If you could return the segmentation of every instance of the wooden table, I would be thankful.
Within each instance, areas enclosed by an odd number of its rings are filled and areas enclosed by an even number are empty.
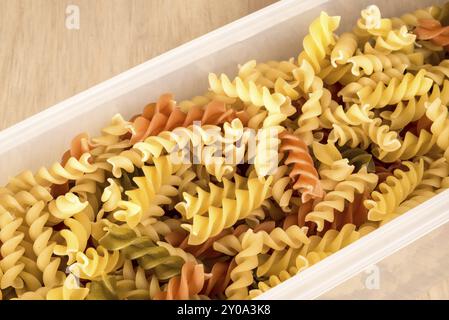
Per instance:
[[[20,121],[48,107],[166,51],[272,3],[277,0],[25,0],[0,0],[0,130]],[[70,9],[66,12],[68,5],[76,5],[79,9],[79,29],[66,29],[66,18],[72,23],[73,13]]]
[[[272,3],[277,0],[94,0],[0,0],[0,130],[5,128],[94,85],[168,50]],[[75,5],[79,7],[80,21],[79,29],[66,29],[66,19],[73,12],[65,13],[68,5]],[[424,298],[438,299],[449,298],[448,282],[430,290]]]

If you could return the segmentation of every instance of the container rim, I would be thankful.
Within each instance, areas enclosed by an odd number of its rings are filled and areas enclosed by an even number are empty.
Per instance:
[[[13,125],[0,131],[0,151],[4,153],[18,145],[27,141],[64,122],[68,111],[73,116],[84,114],[99,105],[137,88],[144,83],[161,77],[194,62],[203,57],[223,49],[231,43],[242,41],[296,15],[300,12],[304,12],[329,1],[330,0],[281,0],[199,37],[166,52],[85,90]]]

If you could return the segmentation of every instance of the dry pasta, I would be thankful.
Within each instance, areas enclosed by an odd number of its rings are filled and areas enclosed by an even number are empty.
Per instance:
[[[337,34],[340,18],[323,12],[311,24],[301,52],[293,53],[296,58],[263,62],[251,60],[238,66],[237,75],[209,73],[207,93],[177,103],[172,93],[165,93],[129,120],[116,114],[96,138],[84,133],[75,136],[60,161],[34,172],[27,170],[12,177],[0,191],[0,299],[60,299],[64,300],[145,299],[250,299],[260,295],[431,198],[449,188],[449,62],[442,54],[449,44],[449,26],[444,25],[448,12],[446,7],[433,6],[397,17],[383,17],[377,5],[364,9],[351,32]]]

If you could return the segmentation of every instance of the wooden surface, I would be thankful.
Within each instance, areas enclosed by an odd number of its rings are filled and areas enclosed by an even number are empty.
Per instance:
[[[5,128],[94,85],[166,51],[270,4],[276,0],[0,0],[0,130]],[[66,28],[66,9],[68,5],[78,5],[80,13],[80,30],[70,30]]]
[[[274,0],[0,0],[0,130],[5,128],[75,94],[168,50],[276,1]],[[77,5],[80,10],[80,30],[70,30],[66,28],[66,9],[69,4]],[[445,282],[429,291],[426,296],[416,298],[433,299],[449,299],[449,284]]]

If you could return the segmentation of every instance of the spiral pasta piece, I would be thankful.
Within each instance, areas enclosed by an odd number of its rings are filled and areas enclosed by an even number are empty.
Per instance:
[[[250,290],[249,295],[251,299],[252,299],[271,289],[272,288],[289,279],[304,269],[305,269],[305,267],[299,270],[295,267],[291,266],[288,270],[283,270],[277,275],[273,275],[269,276],[268,280],[263,281],[259,281],[257,285],[257,289],[254,289]]]
[[[119,200],[116,206],[121,208],[113,213],[116,220],[126,222],[132,228],[136,227],[141,221],[153,217],[162,216],[165,212],[159,205],[166,204],[170,204],[172,197],[176,196],[178,192],[175,187],[180,184],[180,178],[175,174],[180,167],[172,164],[169,156],[154,158],[154,166],[142,166],[143,176],[132,178],[138,189],[129,190],[125,192],[129,199],[128,201]],[[121,195],[117,192],[117,188],[115,185],[115,192],[107,190],[108,194],[103,194],[103,199],[112,200],[109,195],[113,196],[115,193],[115,199]],[[109,210],[112,208],[105,208]],[[110,183],[114,183],[112,180]]]
[[[51,216],[58,221],[64,220],[70,218],[86,209],[90,204],[87,202],[82,202],[78,196],[73,193],[69,192],[62,196],[60,196],[56,199],[50,202],[48,206]]]
[[[383,224],[388,221],[390,221],[394,218],[408,211],[409,211],[422,203],[430,199],[438,193],[428,190],[415,190],[413,196],[410,197],[410,199],[406,200],[402,203],[399,206],[396,212],[396,214],[392,214],[388,216],[388,218],[382,221],[382,225]]]
[[[420,156],[425,154],[430,151],[435,144],[435,137],[430,133],[425,130],[421,130],[419,136],[414,135],[412,132],[407,132],[401,142],[401,147],[393,152],[383,151],[376,147],[371,151],[377,158],[386,163],[394,162],[400,160],[409,160],[416,156]]]
[[[397,150],[401,147],[401,143],[398,138],[398,134],[394,131],[390,131],[390,127],[386,125],[382,125],[382,120],[379,118],[375,118],[370,123],[362,124],[361,126],[363,131],[371,140],[373,142],[378,145],[380,149],[386,152],[392,152]]]
[[[432,18],[428,18],[426,19],[420,19],[418,22],[418,27],[414,31],[418,39],[423,40],[431,40],[435,45],[440,46],[447,46],[449,43],[449,37],[448,35],[449,31],[447,27],[441,25],[441,22]]]
[[[354,165],[356,172],[357,172],[364,167],[366,167],[368,172],[375,172],[375,164],[373,160],[373,156],[365,150],[358,148],[342,148],[341,153],[342,157],[349,160],[349,165]]]
[[[85,299],[88,300],[119,300],[119,292],[117,284],[118,281],[117,276],[104,276],[99,279],[92,281],[87,284],[88,294]]]
[[[432,133],[436,139],[436,143],[444,152],[445,156],[449,161],[449,112],[447,106],[441,104],[441,99],[437,99],[431,103],[426,105],[426,115],[429,119],[433,121],[430,129]]]
[[[348,59],[352,57],[356,50],[358,45],[357,38],[353,33],[343,33],[338,39],[331,53],[331,64],[335,69],[339,65],[343,65],[347,63]]]
[[[356,98],[350,98],[350,96],[345,96],[344,89],[338,94],[343,96],[343,100],[353,101],[364,104],[368,104],[373,108],[379,108],[384,107],[387,105],[396,104],[403,100],[407,101],[417,96],[425,95],[432,88],[433,81],[425,76],[427,71],[421,70],[414,76],[408,72],[401,81],[394,77],[386,86],[381,82],[372,86],[364,86],[360,85],[361,81],[353,84],[356,89]]]
[[[445,188],[444,184],[444,180],[449,176],[449,161],[443,157],[441,158],[435,159],[424,157],[423,158],[427,165],[423,174],[423,178],[420,184],[417,188],[417,190],[422,189],[432,190],[436,191],[442,188]]]
[[[58,163],[53,164],[49,169],[42,167],[36,174],[36,182],[41,185],[58,184],[62,184],[70,180],[75,180],[81,177],[86,173],[91,173],[95,171],[96,167],[89,163],[90,154],[86,153],[81,156],[79,160],[73,157],[69,159],[64,167]]]
[[[176,151],[182,151],[190,142],[192,139],[193,147],[197,147],[202,141],[211,141],[212,136],[202,129],[195,125],[191,129],[185,128],[176,128],[173,132],[165,131],[156,136],[150,136],[143,142],[139,142],[134,145],[132,149],[123,151],[120,154],[107,157],[105,168],[106,170],[111,171],[115,178],[120,178],[122,175],[122,170],[130,173],[134,172],[135,168],[140,168],[144,166],[145,162],[150,161],[154,158],[158,158],[164,152],[173,154],[172,160],[176,160],[179,164],[182,160],[183,155]],[[193,132],[198,128],[198,134]]]
[[[261,242],[262,235],[259,233],[255,233],[251,230],[248,230],[243,236],[241,242],[241,250],[235,257],[236,266],[231,272],[230,276],[233,282],[226,288],[225,293],[228,299],[248,299],[248,288],[253,282],[252,270],[256,269],[258,265],[257,255],[262,251],[262,240]]]
[[[338,144],[340,146],[348,145],[349,147],[354,148],[359,147],[363,149],[367,149],[370,145],[371,141],[369,137],[363,129],[359,127],[354,127],[346,125],[340,125],[334,124],[333,129],[330,133],[328,137],[328,141],[334,143]],[[388,127],[385,126],[385,130],[388,130]]]
[[[68,179],[79,178],[86,174],[83,172],[93,172],[97,169],[89,164],[90,155],[86,153],[81,156],[79,161],[75,157],[70,157],[66,159],[64,166],[56,163],[49,170],[44,167],[40,169],[36,175],[33,175],[31,171],[26,171],[11,179],[7,187],[10,190],[14,193],[16,193],[16,197],[21,201],[33,202],[32,198],[38,198],[42,200],[50,201],[54,193],[54,187],[60,187],[66,193]],[[50,182],[57,182],[56,179],[61,179],[56,183],[51,184]],[[49,194],[48,186],[50,186],[50,192]],[[65,176],[67,180],[63,180]]]
[[[267,252],[271,249],[279,251],[289,247],[296,249],[300,249],[305,245],[309,244],[309,240],[307,236],[308,231],[307,227],[300,227],[296,225],[292,225],[285,229],[278,227],[271,230],[261,230],[253,229],[254,232],[262,235],[261,240],[263,244],[263,252]],[[240,234],[233,234],[227,235],[215,241],[213,246],[216,251],[232,256],[237,255],[242,249],[242,238],[247,231],[246,230]]]
[[[340,84],[344,85],[352,82],[357,80],[360,77],[354,76],[350,71],[352,66],[348,64],[342,65],[338,65],[334,68],[331,64],[328,65],[323,67],[318,76],[326,85],[330,86]]]
[[[422,118],[425,114],[426,110],[425,105],[426,102],[435,100],[432,93],[432,96],[424,95],[417,99],[412,99],[405,103],[402,101],[398,103],[393,111],[385,111],[381,113],[381,117],[390,121],[390,128],[393,130],[397,130],[403,128],[410,123],[417,121]]]
[[[231,272],[235,266],[235,261],[234,259],[229,262],[216,262],[212,267],[210,271],[210,278],[206,279],[205,284],[202,291],[203,294],[214,297],[216,296],[221,298],[225,297],[224,292],[226,288],[229,284],[231,280],[230,275]]]
[[[157,244],[160,247],[162,247],[166,249],[170,255],[171,256],[177,256],[183,259],[184,261],[197,263],[197,261],[193,255],[185,251],[181,248],[177,248],[166,242],[160,241],[158,241]]]
[[[221,74],[220,78],[216,75],[210,72],[209,77],[209,84],[212,90],[218,94],[224,94],[230,97],[237,98],[245,102],[254,104],[255,106],[264,107],[270,112],[279,114],[281,106],[286,100],[284,95],[277,93],[271,94],[268,88],[258,86],[252,81],[245,83],[241,78],[237,77],[232,82],[225,74]]]
[[[222,199],[225,198],[231,197],[232,195],[239,186],[244,184],[244,181],[242,177],[236,175],[235,179],[236,183],[234,184],[230,179],[224,179],[222,188],[210,182],[208,184],[209,192],[199,187],[196,188],[196,196],[186,193],[183,194],[185,202],[183,202],[177,205],[176,208],[185,218],[190,219],[197,215],[204,215],[207,211],[210,206],[220,206]]]
[[[297,121],[299,128],[295,131],[309,146],[313,140],[312,131],[319,128],[319,117],[322,113],[323,108],[322,107],[320,99],[323,97],[324,91],[325,89],[320,89],[311,93],[310,93],[308,98],[302,107],[302,112]]]
[[[321,164],[318,170],[324,190],[332,190],[335,186],[338,183],[345,180],[354,170],[354,165],[349,165],[349,160],[343,158],[341,153],[336,147],[334,143],[330,142],[323,144],[316,142],[312,145],[314,157],[319,160]]]
[[[290,201],[293,195],[293,189],[290,188],[290,182],[291,180],[287,173],[288,173],[289,169],[285,164],[284,166],[278,167],[276,171],[273,176],[272,196],[277,203],[284,212],[288,212],[292,209],[289,207]]]
[[[297,68],[292,71],[294,78],[298,83],[299,88],[305,93],[309,93],[323,89],[323,80],[319,77],[317,75],[311,63],[307,60],[303,60],[298,68]]]
[[[325,128],[332,128],[334,124],[341,125],[346,125],[357,126],[363,123],[368,123],[372,121],[369,111],[371,109],[369,105],[360,106],[356,104],[352,104],[351,106],[345,109],[343,106],[339,105],[330,106],[328,109],[324,110],[320,117],[320,121],[321,125]]]
[[[161,292],[158,279],[154,276],[147,277],[144,270],[139,266],[134,268],[130,260],[126,260],[122,270],[119,275],[104,276],[99,279],[88,283],[89,295],[85,298],[88,300],[144,300],[153,299],[157,293]]]
[[[119,299],[154,299],[155,295],[161,291],[159,281],[154,275],[147,277],[145,271],[142,267],[138,266],[134,268],[131,260],[126,260],[123,267],[121,277],[117,281],[117,291]]]
[[[53,229],[46,226],[50,216],[50,214],[45,211],[45,202],[40,201],[37,202],[27,211],[25,220],[29,228],[29,235],[33,242],[33,250],[37,258],[37,266],[42,273],[43,284],[48,289],[63,285],[65,278],[64,273],[58,270],[62,259],[53,256],[53,252],[56,245],[56,242],[50,240],[53,234]]]
[[[135,231],[124,225],[120,226],[111,224],[107,227],[107,233],[99,240],[99,244],[109,251],[116,251],[120,250],[126,259],[136,260],[141,267],[146,270],[153,270],[158,279],[165,280],[170,278],[179,274],[181,267],[185,262],[179,254],[171,256],[169,251],[165,248],[157,245],[147,236],[138,236]]]
[[[340,17],[335,16],[331,17],[324,12],[321,12],[320,17],[314,20],[309,27],[309,34],[303,39],[303,45],[304,51],[298,56],[298,63],[300,66],[303,60],[307,60],[312,66],[316,74],[320,71],[321,65],[324,59],[329,52],[329,47],[335,44],[335,38],[333,32],[338,28],[340,21]]]
[[[436,160],[423,158],[426,162],[430,162],[424,171],[422,180],[415,190],[411,193],[405,201],[400,204],[395,215],[391,215],[391,218],[398,216],[412,209],[422,203],[428,200],[446,188],[444,185],[444,181],[449,175],[449,163],[444,157]]]
[[[84,133],[79,134],[73,138],[71,142],[70,148],[68,151],[68,155],[66,156],[77,158],[75,159],[80,159],[81,157],[84,153],[88,153],[92,149],[92,145],[91,145],[89,140],[90,140],[89,136],[86,132],[82,132]]]
[[[92,280],[100,277],[115,271],[121,267],[123,263],[123,259],[118,251],[110,252],[103,247],[99,246],[96,248],[88,248],[85,253],[77,252],[76,257],[76,262],[70,266],[71,272],[79,277],[79,278],[84,279]]]
[[[340,214],[336,215],[334,220],[332,223],[326,222],[322,232],[318,235],[322,235],[326,232],[333,229],[337,230],[341,230],[347,223],[353,224],[359,227],[368,222],[367,215],[368,210],[364,206],[364,201],[370,197],[370,193],[368,189],[362,194],[356,194],[352,203],[347,203],[344,210]]]
[[[374,191],[371,195],[371,199],[365,201],[365,206],[368,210],[368,218],[372,221],[381,221],[391,214],[395,214],[398,207],[416,188],[422,179],[424,170],[424,163],[422,159],[418,163],[414,163],[406,161],[402,164],[409,169],[407,171],[403,171],[399,169],[395,170],[394,175],[387,178],[386,181],[379,185],[379,190]]]
[[[301,63],[298,69],[293,70],[293,75],[299,86],[304,93],[306,100],[301,107],[301,113],[295,121],[297,122],[297,128],[294,133],[298,134],[309,146],[314,139],[313,135],[313,131],[319,128],[320,121],[318,117],[321,115],[322,111],[329,107],[332,102],[332,95],[329,90],[323,87],[323,80],[317,76],[310,62],[305,59]]]
[[[411,63],[409,58],[405,54],[393,53],[388,55],[380,53],[373,54],[359,54],[352,57],[347,62],[352,64],[351,73],[356,76],[365,75],[372,75],[373,73],[384,72],[391,69],[396,70],[400,73],[404,72]]]
[[[392,21],[389,19],[382,18],[380,10],[376,5],[370,5],[365,9],[361,11],[361,17],[362,18],[358,19],[356,27],[354,31],[357,35],[361,37],[380,36],[387,36],[392,29]]]
[[[287,248],[283,250],[275,250],[270,254],[262,255],[262,262],[258,267],[256,273],[259,278],[265,278],[270,276],[279,274],[283,270],[287,270],[293,268],[297,270],[301,270],[307,267],[307,260],[300,255],[301,250],[291,248]]]
[[[446,60],[442,60],[438,65],[425,64],[427,65],[418,66],[420,67],[418,68],[426,70],[427,74],[426,74],[428,78],[431,78],[434,82],[440,86],[444,84],[444,83],[449,77],[449,60],[445,59]]]
[[[211,159],[202,156],[199,152],[206,146],[212,146],[229,143],[226,139],[229,134],[232,136],[233,133],[229,133],[240,128],[241,137],[247,138],[248,131],[243,129],[243,125],[240,119],[234,119],[229,126],[224,126],[223,131],[219,126],[208,125],[200,126],[195,124],[188,128],[179,127],[171,131],[164,131],[156,136],[150,136],[143,142],[139,142],[134,145],[132,149],[121,152],[119,155],[109,157],[106,162],[113,167],[107,170],[111,171],[116,178],[120,178],[123,170],[129,173],[134,172],[135,168],[142,168],[146,162],[150,162],[154,159],[164,155],[164,153],[169,154],[171,163],[178,165],[192,162],[210,166],[209,170],[214,170],[214,163],[220,163],[220,157],[214,157]],[[231,147],[229,153],[236,149]],[[237,140],[233,142],[236,143],[241,140]],[[240,149],[239,153],[243,153]],[[199,156],[199,159],[195,158]]]
[[[392,68],[379,72],[375,72],[368,78],[376,83],[382,82],[383,83],[389,83],[392,79],[396,78],[394,79],[402,80],[404,76],[402,71],[397,69]]]
[[[431,96],[428,98],[429,102],[433,101],[434,100],[438,97],[440,99],[441,99],[442,104],[447,105],[449,102],[449,80],[444,80],[442,86],[440,86],[434,85]]]
[[[179,107],[175,105],[171,94],[164,94],[159,99],[157,103],[149,104],[144,110],[143,114],[137,117],[133,122],[133,134],[130,140],[131,144],[142,141],[151,135],[156,135],[164,131],[170,131],[178,127],[190,127],[196,120],[203,125],[217,125],[231,120],[236,117],[236,112],[232,109],[227,109],[224,102],[212,101],[203,107],[199,106],[192,106],[187,112],[183,112]]]
[[[325,233],[323,237],[313,236],[310,239],[311,243],[308,248],[305,256],[310,266],[315,264],[333,253],[334,253],[359,239],[375,229],[371,224],[364,225],[357,229],[355,225],[347,223],[340,231],[334,230],[330,230]]]
[[[129,140],[123,140],[122,137],[129,134],[133,131],[132,123],[124,119],[120,114],[115,114],[112,118],[110,123],[106,127],[102,128],[101,132],[101,136],[91,138],[89,142],[88,142],[91,148],[90,152],[96,159],[99,154],[113,152],[119,152],[130,146]]]
[[[290,248],[299,249],[304,245],[309,244],[309,240],[307,237],[307,227],[300,227],[296,225],[292,225],[285,230],[279,227],[272,230],[271,232],[261,231],[260,232],[263,236],[263,244],[265,249],[282,250],[286,248]]]
[[[222,181],[223,178],[230,178],[235,172],[235,165],[241,164],[245,162],[258,161],[258,152],[262,150],[268,153],[272,150],[277,151],[276,131],[273,132],[273,138],[270,140],[263,140],[263,138],[269,139],[271,136],[263,136],[259,131],[259,136],[255,138],[255,133],[251,129],[243,127],[242,121],[234,120],[229,123],[224,123],[223,127],[224,135],[223,142],[217,143],[211,146],[203,146],[201,154],[201,161],[209,174],[217,178],[218,181]],[[256,150],[257,151],[253,152],[251,142],[257,139]],[[261,176],[265,173],[260,172],[261,166],[256,166]],[[219,151],[222,151],[222,156],[216,156]],[[276,161],[275,157],[272,161]],[[262,142],[268,142],[268,144]]]
[[[54,199],[53,197],[48,189],[39,185],[35,185],[30,190],[26,191],[27,190],[22,190],[13,195],[14,197],[19,204],[23,207],[27,207],[32,206],[36,203],[40,201],[47,203]]]
[[[271,90],[274,90],[275,93],[279,93],[293,100],[299,99],[300,93],[296,89],[297,83],[293,79],[292,71],[297,68],[293,58],[292,58],[287,61],[269,61],[265,63],[258,63],[254,60],[251,60],[239,67],[238,77],[242,79],[245,82],[253,81],[257,86],[266,87]]]
[[[182,111],[187,112],[191,107],[198,106],[203,107],[212,101],[216,101],[225,103],[227,105],[231,105],[233,106],[239,103],[238,102],[237,99],[233,98],[223,95],[219,95],[209,90],[202,95],[196,96],[190,99],[182,100],[184,101],[179,102],[178,106],[180,107]]]
[[[81,178],[76,181],[74,186],[67,190],[70,194],[71,193],[77,194],[81,201],[89,203],[95,213],[101,210],[101,189],[100,185],[104,185],[106,178],[106,174],[105,170],[101,169],[97,169],[94,173],[86,174]],[[55,192],[54,196],[58,196],[59,194]],[[70,187],[69,185],[66,187]]]
[[[336,185],[334,190],[326,194],[322,202],[320,202],[314,207],[313,211],[306,215],[305,221],[312,221],[317,224],[318,231],[322,231],[324,227],[324,221],[332,222],[334,221],[335,211],[343,212],[346,202],[353,202],[355,194],[362,194],[367,190],[372,191],[377,184],[378,179],[377,175],[367,172],[366,168],[362,168],[360,172],[350,175],[347,180],[341,182]]]
[[[186,300],[191,298],[202,290],[205,280],[204,266],[200,264],[195,264],[190,262],[186,262],[182,268],[181,275],[170,279],[167,285],[167,289],[155,295],[155,299],[160,300],[166,300],[181,299]]]
[[[297,68],[293,58],[283,61],[276,61],[274,60],[263,63],[257,63],[256,60],[251,60],[240,66],[239,64],[239,69],[238,76],[246,81],[251,80],[255,81],[256,84],[270,88],[275,88],[275,83],[280,79],[287,81],[293,81],[292,71]]]
[[[68,265],[72,264],[75,260],[77,252],[82,252],[86,249],[88,240],[91,234],[92,227],[91,224],[91,220],[89,217],[89,210],[92,210],[89,206],[81,212],[76,214],[72,217],[68,218],[63,221],[66,228],[59,231],[58,234],[60,241],[54,248],[53,253],[59,256],[68,256]]]
[[[25,210],[10,193],[4,193],[0,195],[0,254],[2,258],[0,261],[0,269],[2,269],[2,276],[0,284],[0,290],[8,289],[14,291],[16,295],[21,295],[28,291],[36,291],[41,285],[41,276],[34,260],[35,258],[30,240],[27,236],[26,231],[22,225],[24,220]]]
[[[249,217],[253,211],[261,206],[263,201],[268,197],[272,180],[271,176],[266,179],[261,180],[257,178],[248,179],[245,184],[243,179],[236,177],[236,184],[230,188],[228,194],[224,194],[224,189],[218,188],[211,189],[210,193],[215,199],[215,193],[220,192],[224,196],[221,200],[219,206],[209,206],[207,209],[207,217],[191,211],[196,209],[192,205],[192,201],[178,204],[176,208],[182,215],[193,217],[192,224],[186,224],[182,226],[190,233],[189,238],[189,244],[196,245],[206,242],[207,238],[215,236],[224,229],[233,225],[239,220]],[[248,189],[240,189],[246,184]]]
[[[10,191],[14,193],[16,193],[23,190],[27,191],[31,189],[33,187],[40,184],[36,181],[36,179],[33,173],[30,170],[26,170],[13,177],[9,178],[9,181],[5,188]]]
[[[403,26],[398,29],[394,30],[390,30],[386,36],[382,37],[381,36],[377,37],[375,45],[375,49],[380,51],[389,53],[393,51],[401,51],[409,52],[413,50],[413,45],[416,39],[416,35],[409,33],[406,26]]]
[[[25,267],[24,263],[20,261],[25,252],[25,248],[21,246],[21,243],[24,238],[24,234],[17,229],[22,225],[23,218],[16,218],[10,213],[0,206],[0,237],[1,245],[0,250],[2,258],[0,261],[0,267],[2,271],[2,276],[0,285],[0,289],[3,290],[10,287],[21,289],[25,286],[24,281],[20,276]]]
[[[288,152],[288,156],[284,161],[286,165],[293,164],[293,168],[289,175],[291,179],[295,180],[293,185],[293,189],[298,190],[302,195],[302,201],[306,202],[311,199],[321,198],[324,194],[316,168],[314,166],[313,160],[309,152],[306,144],[299,138],[293,134],[283,133],[281,136],[282,143],[280,149],[281,152]]]
[[[411,13],[407,13],[399,17],[395,17],[391,18],[394,27],[396,28],[405,25],[409,27],[417,27],[419,24],[419,20],[424,19],[431,19],[438,18],[442,10],[436,6],[432,6],[424,9],[418,9]]]
[[[208,239],[208,240],[200,245],[188,245],[188,234],[184,230],[180,236],[179,233],[175,234],[166,235],[165,239],[171,243],[179,243],[179,247],[185,251],[191,253],[193,256],[201,258],[206,257],[213,257],[217,255],[217,253],[213,247],[216,242],[231,234],[234,236],[238,237],[250,228],[248,225],[243,224],[233,228],[225,229],[217,235]],[[179,236],[180,240],[176,240]]]

